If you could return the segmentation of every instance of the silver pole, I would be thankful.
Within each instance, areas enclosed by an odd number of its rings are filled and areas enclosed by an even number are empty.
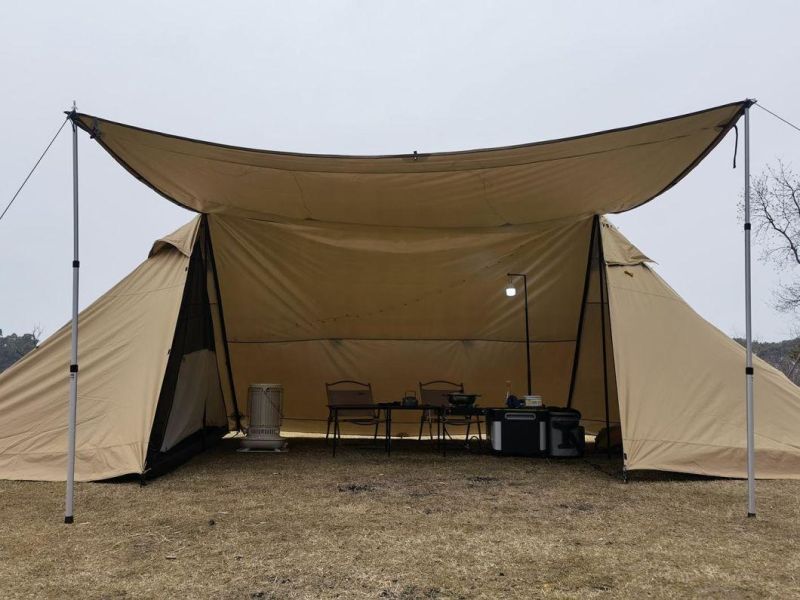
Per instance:
[[[71,350],[69,372],[70,382],[68,428],[67,471],[65,513],[64,523],[73,523],[74,478],[76,442],[77,395],[78,383],[78,303],[79,281],[79,241],[78,166],[78,141],[77,126],[75,120],[76,106],[73,102],[72,120],[73,140],[73,255],[72,272],[73,276],[72,301]]]
[[[752,327],[751,304],[751,234],[750,211],[750,151],[749,104],[744,111],[744,169],[745,173],[744,202],[745,221],[744,228],[745,252],[745,300],[746,322],[746,404],[747,454],[748,504],[748,517],[754,517],[756,513],[755,502],[754,447],[753,369],[752,356]]]

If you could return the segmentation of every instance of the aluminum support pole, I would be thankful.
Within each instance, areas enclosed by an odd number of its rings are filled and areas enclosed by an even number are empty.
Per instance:
[[[746,322],[746,427],[748,502],[747,513],[749,517],[754,517],[756,513],[755,502],[754,446],[754,417],[752,345],[751,288],[751,233],[750,210],[750,159],[749,104],[744,111],[744,174],[745,178],[744,191],[744,221],[745,263],[745,300]]]
[[[72,306],[71,347],[69,373],[70,382],[69,395],[67,464],[65,513],[64,522],[68,524],[73,523],[74,483],[76,439],[78,368],[78,305],[79,283],[79,226],[78,163],[78,138],[77,125],[74,119],[76,107],[73,102],[72,118],[73,144],[73,243],[72,282]]]

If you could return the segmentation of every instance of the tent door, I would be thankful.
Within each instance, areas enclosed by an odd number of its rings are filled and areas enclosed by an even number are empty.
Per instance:
[[[215,353],[208,349],[201,349],[182,356],[172,406],[160,450],[166,453],[190,435],[211,425],[221,427],[227,423],[221,392]]]
[[[207,267],[202,253],[204,231],[202,227],[190,260],[185,289],[165,375],[151,432],[146,463],[147,474],[160,473],[181,463],[210,443],[217,440],[229,430],[218,367],[214,333],[206,283]]]

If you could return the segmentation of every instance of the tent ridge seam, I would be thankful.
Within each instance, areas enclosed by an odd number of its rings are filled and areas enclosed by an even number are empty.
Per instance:
[[[719,128],[716,126],[699,128],[691,133],[679,135],[621,146],[611,147],[599,150],[556,157],[525,161],[520,161],[494,166],[480,166],[459,168],[432,169],[421,171],[407,170],[381,171],[331,170],[299,168],[291,168],[272,166],[265,166],[247,162],[216,158],[212,159],[185,152],[167,149],[157,149],[162,152],[178,156],[186,156],[199,159],[243,167],[251,167],[293,174],[298,173],[308,173],[324,175],[347,175],[386,176],[410,174],[419,175],[453,173],[470,173],[478,175],[486,171],[498,171],[519,167],[580,159],[587,157],[611,153],[632,148],[639,148],[687,138],[699,132],[703,132]]]

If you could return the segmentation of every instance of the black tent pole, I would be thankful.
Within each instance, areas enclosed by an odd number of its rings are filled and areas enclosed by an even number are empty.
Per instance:
[[[589,246],[580,311],[576,336],[576,342],[571,373],[567,404],[568,409],[572,407],[573,398],[580,358],[580,351],[582,340],[584,322],[589,290],[592,261],[595,243],[595,221],[592,217]]]
[[[532,374],[531,367],[530,344],[529,317],[528,301],[527,280],[526,274],[518,273],[507,273],[509,279],[513,277],[521,277],[523,280],[524,302],[525,329],[526,341],[526,353],[527,375],[527,394],[532,396]]]
[[[528,395],[532,395],[532,374],[531,369],[530,342],[529,319],[528,294],[527,285],[527,276],[523,274],[524,297],[525,319],[526,341],[526,355],[527,377],[527,381]]]
[[[611,456],[611,439],[609,405],[607,353],[606,330],[607,287],[606,269],[603,248],[600,218],[596,217],[596,222],[599,250],[599,264],[601,303],[600,302],[601,314],[601,324],[603,368],[604,398],[605,410],[607,453],[609,460]]]
[[[221,335],[224,347],[224,353],[229,383],[235,415],[234,415],[238,431],[242,431],[241,414],[238,404],[232,370],[228,339],[223,310],[221,290],[215,257],[212,243],[210,227],[207,214],[203,214],[202,219],[205,226],[205,238],[208,256],[210,262],[215,289],[219,318]]]

